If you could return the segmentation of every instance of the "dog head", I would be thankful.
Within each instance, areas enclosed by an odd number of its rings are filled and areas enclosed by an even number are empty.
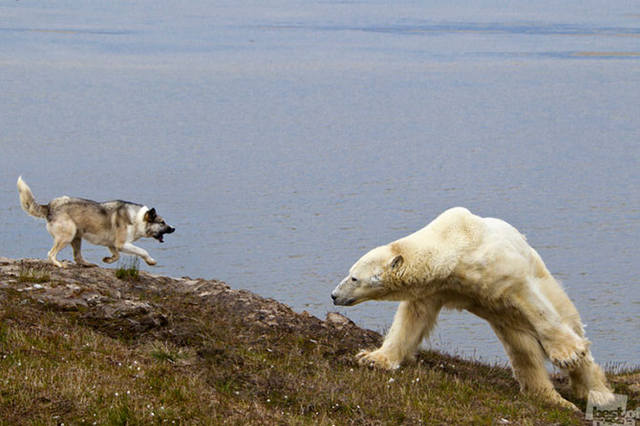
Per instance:
[[[146,236],[157,239],[159,242],[163,243],[163,235],[172,233],[176,230],[166,223],[164,219],[161,216],[157,215],[155,208],[150,208],[144,215],[144,220],[145,226]]]

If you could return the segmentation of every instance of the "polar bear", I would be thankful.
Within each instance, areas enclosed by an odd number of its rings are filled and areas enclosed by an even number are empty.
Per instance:
[[[356,262],[331,295],[335,305],[351,306],[369,300],[386,300],[401,301],[391,326],[380,349],[360,352],[357,356],[359,363],[387,369],[397,369],[403,361],[412,359],[420,342],[430,334],[441,308],[464,309],[488,321],[502,343],[509,358],[514,375],[522,391],[536,394],[555,403],[578,410],[575,406],[561,397],[554,388],[544,364],[545,358],[568,372],[575,394],[583,399],[589,396],[595,404],[606,404],[614,398],[601,368],[594,362],[579,314],[559,283],[554,279],[537,253],[514,227],[500,219],[479,217],[458,206],[444,212],[424,228],[389,244],[373,249]]]

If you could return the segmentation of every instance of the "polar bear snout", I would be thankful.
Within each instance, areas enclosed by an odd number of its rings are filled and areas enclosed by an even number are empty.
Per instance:
[[[352,295],[352,291],[348,278],[344,278],[332,292],[331,295],[334,305],[343,306],[349,306],[354,304],[356,300]]]
[[[341,300],[338,300],[338,295],[332,292],[331,295],[332,300],[334,305],[341,305]]]
[[[347,298],[341,297],[332,292],[331,297],[335,306],[350,306],[356,303],[354,298]]]

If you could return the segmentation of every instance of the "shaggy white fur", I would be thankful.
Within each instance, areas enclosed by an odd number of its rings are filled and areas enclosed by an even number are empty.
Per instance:
[[[560,396],[554,388],[544,365],[547,358],[555,365],[568,371],[574,392],[578,397],[587,398],[590,392],[593,403],[604,404],[614,399],[601,368],[594,362],[578,312],[560,285],[549,272],[538,254],[515,228],[502,220],[473,215],[466,209],[457,207],[446,211],[424,228],[408,236],[370,251],[353,265],[348,276],[333,290],[332,297],[336,305],[353,305],[369,300],[401,300],[392,325],[379,349],[360,352],[357,356],[360,363],[388,369],[398,368],[402,362],[413,357],[420,342],[430,334],[441,308],[464,309],[488,321],[503,344],[522,391],[538,394],[556,403],[576,409],[574,405]]]

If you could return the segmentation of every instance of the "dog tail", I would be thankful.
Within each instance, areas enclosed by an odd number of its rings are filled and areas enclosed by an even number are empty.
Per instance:
[[[32,216],[40,218],[46,218],[49,212],[49,207],[46,205],[41,205],[37,203],[31,190],[28,185],[24,182],[21,177],[18,178],[17,185],[19,194],[20,202],[22,209],[27,213]]]

